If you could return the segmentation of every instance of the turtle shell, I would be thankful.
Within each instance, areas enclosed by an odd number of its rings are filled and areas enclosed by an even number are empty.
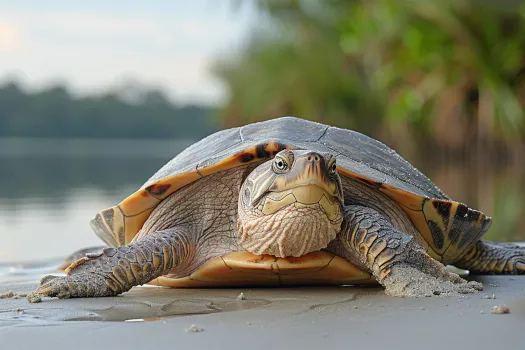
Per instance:
[[[95,232],[110,246],[119,246],[131,242],[157,204],[182,187],[202,177],[253,162],[259,162],[273,157],[282,149],[306,149],[334,154],[337,158],[339,174],[364,183],[387,195],[404,210],[422,236],[426,250],[433,258],[446,263],[456,261],[487,231],[491,223],[491,218],[447,197],[436,185],[388,146],[374,139],[354,131],[333,127],[293,117],[285,117],[217,132],[188,147],[165,165],[156,173],[136,192],[114,207],[100,211],[91,223]]]

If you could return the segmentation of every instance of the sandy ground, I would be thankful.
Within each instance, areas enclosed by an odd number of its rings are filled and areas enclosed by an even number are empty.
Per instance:
[[[312,349],[348,349],[354,348],[379,349],[525,349],[525,276],[483,276],[475,279],[485,284],[485,291],[461,297],[395,298],[385,295],[380,287],[331,287],[206,289],[174,289],[147,287],[136,287],[124,295],[113,298],[59,300],[46,298],[42,303],[31,304],[24,299],[0,298],[0,349],[71,348],[77,349],[179,349],[282,349],[289,348]],[[0,292],[28,293],[37,283],[27,278],[1,281]],[[510,313],[501,315],[491,314],[492,306],[504,304],[510,308]],[[242,291],[245,301],[237,298]],[[485,299],[494,294],[497,299]]]

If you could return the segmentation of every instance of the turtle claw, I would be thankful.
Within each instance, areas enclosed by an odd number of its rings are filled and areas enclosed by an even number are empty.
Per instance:
[[[57,297],[60,299],[87,297],[93,297],[114,296],[119,294],[119,289],[111,279],[104,275],[96,273],[78,273],[73,275],[63,276],[45,276],[41,281],[41,285],[31,294],[51,297]]]
[[[51,275],[47,275],[41,278],[43,279],[40,280],[40,284],[41,286],[45,284],[58,277],[60,276]]]
[[[70,289],[69,282],[70,276],[44,276],[41,281],[41,285],[33,292],[42,296],[53,297],[57,297],[63,299],[72,297],[72,293]]]
[[[67,276],[65,277],[55,276],[49,275],[41,278],[41,285],[36,289],[35,293],[46,296],[50,297],[69,298],[69,287],[67,283]],[[60,281],[61,278],[64,281]]]
[[[32,292],[27,295],[27,300],[32,303],[37,303],[41,302],[41,297],[43,296],[54,297],[60,295],[59,290],[52,282],[60,276],[47,275],[42,278],[40,282],[40,286],[36,290]]]
[[[386,288],[386,293],[393,296],[405,297],[438,296],[449,296],[476,293],[483,290],[482,284],[478,282],[465,280],[456,274],[449,271],[443,266],[438,266],[437,261],[433,270],[426,270],[411,266],[404,265],[400,266],[392,266],[391,273],[383,282]]]
[[[525,275],[525,258],[521,257],[520,257],[512,259],[515,260],[510,262],[511,266],[513,262],[512,274],[523,275]]]

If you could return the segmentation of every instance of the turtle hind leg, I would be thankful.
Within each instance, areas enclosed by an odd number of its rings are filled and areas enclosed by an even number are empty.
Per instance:
[[[469,252],[458,261],[453,264],[457,267],[468,270],[473,274],[512,274],[525,275],[525,248],[511,243],[501,243],[481,240],[477,242]]]
[[[116,248],[104,248],[100,254],[81,258],[69,266],[66,270],[66,276],[47,276],[42,279],[41,284],[32,295],[37,294],[53,297],[64,298],[114,296],[127,291],[136,285],[142,285],[170,271],[174,268],[191,260],[194,249],[187,235],[179,229],[169,229],[147,235],[142,238],[127,245]]]

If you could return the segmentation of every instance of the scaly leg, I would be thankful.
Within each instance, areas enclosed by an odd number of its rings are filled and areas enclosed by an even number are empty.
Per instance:
[[[66,269],[67,276],[46,276],[41,280],[41,284],[34,293],[52,297],[65,298],[114,296],[130,290],[134,286],[144,284],[191,260],[193,256],[194,246],[182,230],[174,228],[149,234],[138,240],[127,245],[116,248],[105,248],[99,255],[93,255],[77,260]]]
[[[453,264],[460,268],[469,270],[473,274],[517,274],[521,275],[525,274],[525,248],[511,243],[504,243],[485,241],[480,241],[460,260]]]
[[[376,279],[386,288],[385,293],[396,296],[424,296],[446,294],[444,295],[471,293],[482,290],[482,285],[476,282],[469,282],[448,270],[440,263],[429,256],[413,237],[396,230],[383,216],[373,209],[361,206],[345,206],[345,218],[338,238],[346,250],[345,257],[355,263],[372,272]]]
[[[84,248],[76,251],[69,255],[64,258],[64,262],[57,268],[60,270],[64,270],[68,268],[71,264],[78,260],[87,256],[94,255],[100,253],[103,249],[109,247],[107,246],[94,246],[92,247]]]

